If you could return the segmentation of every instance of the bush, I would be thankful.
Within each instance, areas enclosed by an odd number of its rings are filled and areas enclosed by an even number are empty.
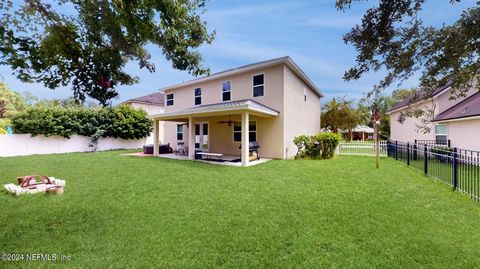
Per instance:
[[[5,134],[8,132],[6,131],[8,126],[9,126],[11,122],[9,118],[0,118],[0,134]]]
[[[321,158],[324,159],[329,159],[334,157],[335,150],[338,145],[342,135],[333,133],[328,133],[324,132],[319,134],[315,136],[315,140],[319,143],[319,146],[321,154]]]
[[[451,161],[453,162],[453,157],[455,149],[453,148],[448,147],[434,146],[435,147],[430,148],[430,153],[433,153],[434,158],[443,163],[447,163]]]
[[[311,154],[310,150],[311,151],[313,147],[313,143],[312,138],[313,137],[305,135],[301,135],[294,138],[293,142],[297,147],[298,149],[297,154],[295,158],[306,158],[310,156]]]
[[[136,109],[126,106],[120,106],[112,108],[75,108],[47,107],[32,107],[23,112],[12,117],[12,126],[15,133],[27,133],[33,136],[40,135],[51,136],[56,135],[68,138],[73,135],[78,135],[91,137],[96,134],[102,133],[102,137],[109,137],[127,139],[140,139],[146,137],[150,134],[152,127],[152,122],[148,119],[145,111]]]
[[[321,133],[314,136],[303,135],[295,137],[293,142],[297,146],[298,150],[296,157],[297,159],[301,158],[318,159],[329,159],[333,157],[337,146],[341,138],[341,135],[332,133]]]

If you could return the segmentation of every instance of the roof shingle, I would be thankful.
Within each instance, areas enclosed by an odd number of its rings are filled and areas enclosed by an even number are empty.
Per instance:
[[[480,92],[477,92],[464,100],[436,116],[433,120],[435,122],[448,120],[466,118],[476,116],[480,116]]]
[[[138,103],[151,104],[163,106],[164,104],[164,94],[161,92],[157,92],[147,95],[130,99],[122,103]]]
[[[416,91],[415,95],[412,96],[394,104],[388,111],[389,112],[402,108],[409,105],[435,96],[439,94],[449,87],[450,85],[451,84],[447,84],[447,85],[440,87],[435,88],[432,92],[424,90],[425,89],[420,89]]]

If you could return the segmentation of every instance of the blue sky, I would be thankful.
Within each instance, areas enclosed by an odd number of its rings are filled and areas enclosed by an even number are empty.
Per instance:
[[[325,94],[327,98],[346,96],[351,99],[360,97],[382,78],[383,72],[372,73],[357,81],[344,82],[342,78],[344,71],[353,65],[355,60],[355,52],[353,48],[343,43],[342,37],[351,27],[360,22],[364,11],[377,2],[373,1],[355,3],[350,10],[343,12],[335,10],[335,0],[298,0],[256,1],[244,0],[240,1],[210,0],[207,4],[207,11],[204,16],[209,28],[217,31],[216,38],[212,44],[201,47],[205,63],[214,72],[264,60],[289,55],[296,62]],[[133,62],[127,65],[127,71],[139,77],[140,81],[137,85],[119,87],[120,97],[112,102],[115,104],[128,99],[150,93],[166,86],[188,80],[192,78],[187,72],[172,69],[170,63],[165,60],[160,50],[152,46],[148,46],[156,67],[156,73],[138,69],[138,64]],[[426,23],[434,25],[449,24],[458,18],[462,10],[475,5],[476,0],[469,0],[451,5],[449,0],[429,0],[420,14]],[[10,88],[20,92],[27,91],[41,98],[67,98],[73,94],[68,87],[53,90],[45,88],[39,84],[24,84],[13,76],[9,67],[0,66],[0,81],[6,82]],[[414,86],[419,82],[416,76],[402,84],[402,88]]]

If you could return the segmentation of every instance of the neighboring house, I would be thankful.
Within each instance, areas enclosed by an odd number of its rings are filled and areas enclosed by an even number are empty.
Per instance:
[[[450,100],[451,89],[449,85],[434,90],[430,96],[426,96],[425,91],[419,91],[414,103],[410,100],[404,100],[394,105],[388,112],[391,117],[391,140],[395,140],[412,143],[421,139],[422,143],[431,141],[437,144],[449,145],[452,147],[474,150],[480,150],[480,142],[479,138],[480,130],[480,93],[472,87],[467,93],[465,97],[454,100]],[[413,118],[407,118],[403,124],[398,121],[400,114],[408,109],[414,110],[418,108],[423,109],[429,109],[433,111],[433,115],[429,115],[425,125],[432,131],[423,133],[419,127],[423,125],[421,119]]]
[[[147,112],[148,116],[160,114],[164,112],[164,94],[161,92],[158,92],[127,100],[121,103],[120,105],[127,105],[136,108],[142,109]],[[164,128],[165,123],[159,123],[159,139],[160,143],[164,143]],[[146,143],[149,144],[153,144],[153,131],[152,134],[147,138]]]
[[[177,125],[173,128],[165,128],[165,141],[171,144],[175,148],[179,143],[188,147],[189,158],[193,160],[195,150],[241,156],[242,165],[247,165],[249,161],[248,142],[255,141],[260,145],[259,152],[260,157],[284,159],[294,157],[297,151],[296,147],[293,143],[294,137],[303,134],[312,135],[320,132],[320,100],[323,94],[295,63],[289,56],[252,64],[225,71],[164,88],[165,100],[165,112],[150,117],[155,121],[154,128],[156,136],[160,136],[159,121],[173,122]]]
[[[360,140],[358,141],[370,140],[374,139],[374,129],[366,125],[358,125],[353,129],[351,133],[347,130],[346,130],[342,132],[344,140]]]

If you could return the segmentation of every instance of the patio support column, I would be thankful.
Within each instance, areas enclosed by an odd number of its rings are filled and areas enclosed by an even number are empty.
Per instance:
[[[189,117],[188,126],[188,159],[193,160],[195,155],[195,128],[194,124],[193,119],[192,117]]]
[[[154,126],[153,143],[153,154],[154,156],[158,156],[159,154],[159,121],[155,119],[154,120]]]
[[[241,162],[242,166],[247,166],[249,162],[249,113],[247,112],[243,112],[242,115],[242,120],[241,125],[242,123],[241,131],[242,129],[241,138]]]

